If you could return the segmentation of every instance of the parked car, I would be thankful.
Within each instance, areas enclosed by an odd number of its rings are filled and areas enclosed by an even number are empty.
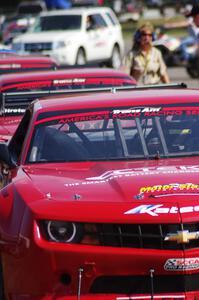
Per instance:
[[[41,12],[42,11],[46,11],[47,9],[44,1],[36,0],[32,1],[20,1],[16,9],[16,13],[7,16],[4,21],[2,25],[2,39],[4,44],[9,45],[10,45],[13,39],[14,38],[18,35],[26,32],[29,27],[33,24],[35,20],[35,16]]]
[[[0,77],[0,105],[1,109],[0,122],[0,140],[9,140],[15,131],[29,103],[39,96],[45,96],[55,91],[59,90],[64,93],[73,90],[82,92],[96,88],[102,88],[120,86],[135,86],[136,82],[132,77],[118,70],[105,68],[82,68],[80,69],[52,70],[28,72],[24,73],[5,74]],[[6,93],[8,96],[4,97]],[[24,95],[22,100],[22,94]]]
[[[12,44],[13,49],[22,54],[40,54],[49,55],[56,59],[59,64],[77,65],[85,64],[89,62],[104,62],[109,66],[116,68],[119,68],[121,64],[124,51],[124,43],[120,23],[111,8],[105,7],[91,7],[85,8],[81,7],[64,10],[58,10],[41,13],[33,25],[28,32],[15,38]],[[88,19],[90,22],[90,26],[88,26]]]
[[[59,96],[33,102],[26,112],[10,142],[0,144],[0,160],[2,164],[2,187],[0,195],[0,239],[2,274],[1,282],[4,287],[5,299],[65,299],[187,299],[197,299],[199,295],[198,279],[199,275],[198,253],[199,245],[199,204],[198,166],[199,144],[198,132],[199,112],[199,90],[164,88],[134,88],[134,91],[121,91],[123,87],[114,92],[97,93],[75,96]]]
[[[13,52],[3,50],[5,51],[0,52],[0,74],[3,74],[11,72],[19,72],[24,71],[22,72],[34,70],[50,69],[54,69],[58,68],[59,65],[53,58],[45,56],[23,55],[19,55]]]

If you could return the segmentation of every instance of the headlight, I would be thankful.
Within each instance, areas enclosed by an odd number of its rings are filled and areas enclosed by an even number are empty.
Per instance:
[[[12,45],[12,49],[15,51],[21,51],[24,49],[22,48],[23,44],[21,43],[13,43]]]
[[[77,230],[77,225],[76,225],[73,223],[66,222],[62,221],[49,221],[47,224],[47,230],[48,234],[52,241],[68,243],[73,242],[76,240],[78,235]]]
[[[53,44],[53,49],[57,49],[66,47],[66,46],[69,44],[64,41],[58,41],[54,43]]]
[[[50,242],[52,242],[76,244],[99,245],[100,244],[99,239],[98,233],[97,232],[97,228],[95,224],[88,224],[71,222],[54,220],[42,220],[44,221],[39,221],[39,223],[40,231],[43,237]]]

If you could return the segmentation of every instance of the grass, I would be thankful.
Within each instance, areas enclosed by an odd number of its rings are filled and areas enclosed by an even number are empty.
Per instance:
[[[184,27],[178,27],[177,24],[180,24],[184,22],[185,20],[186,19],[182,16],[175,16],[177,17],[169,18],[161,18],[150,20],[152,19],[149,20],[141,18],[140,19],[137,23],[130,21],[122,24],[122,29],[124,37],[124,38],[128,39],[133,37],[132,36],[133,34],[140,25],[147,21],[150,21],[154,26],[154,28],[162,27],[166,25],[164,24],[176,24],[176,27],[172,28],[166,30],[166,33],[173,36],[183,37],[183,36],[187,35],[187,29]]]

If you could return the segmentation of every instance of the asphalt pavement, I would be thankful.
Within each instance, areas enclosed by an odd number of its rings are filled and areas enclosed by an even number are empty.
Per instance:
[[[195,79],[192,79],[188,74],[186,71],[185,67],[170,67],[169,66],[168,71],[170,78],[171,82],[176,83],[182,83],[182,82],[187,84],[188,88],[199,88],[199,78]]]

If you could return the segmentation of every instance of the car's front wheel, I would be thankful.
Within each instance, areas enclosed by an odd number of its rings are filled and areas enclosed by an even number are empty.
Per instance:
[[[86,58],[85,51],[81,48],[80,48],[77,53],[76,60],[76,64],[79,65],[85,65],[86,63]]]
[[[115,45],[113,49],[110,61],[110,67],[117,69],[121,67],[122,63],[122,59],[119,47]]]

